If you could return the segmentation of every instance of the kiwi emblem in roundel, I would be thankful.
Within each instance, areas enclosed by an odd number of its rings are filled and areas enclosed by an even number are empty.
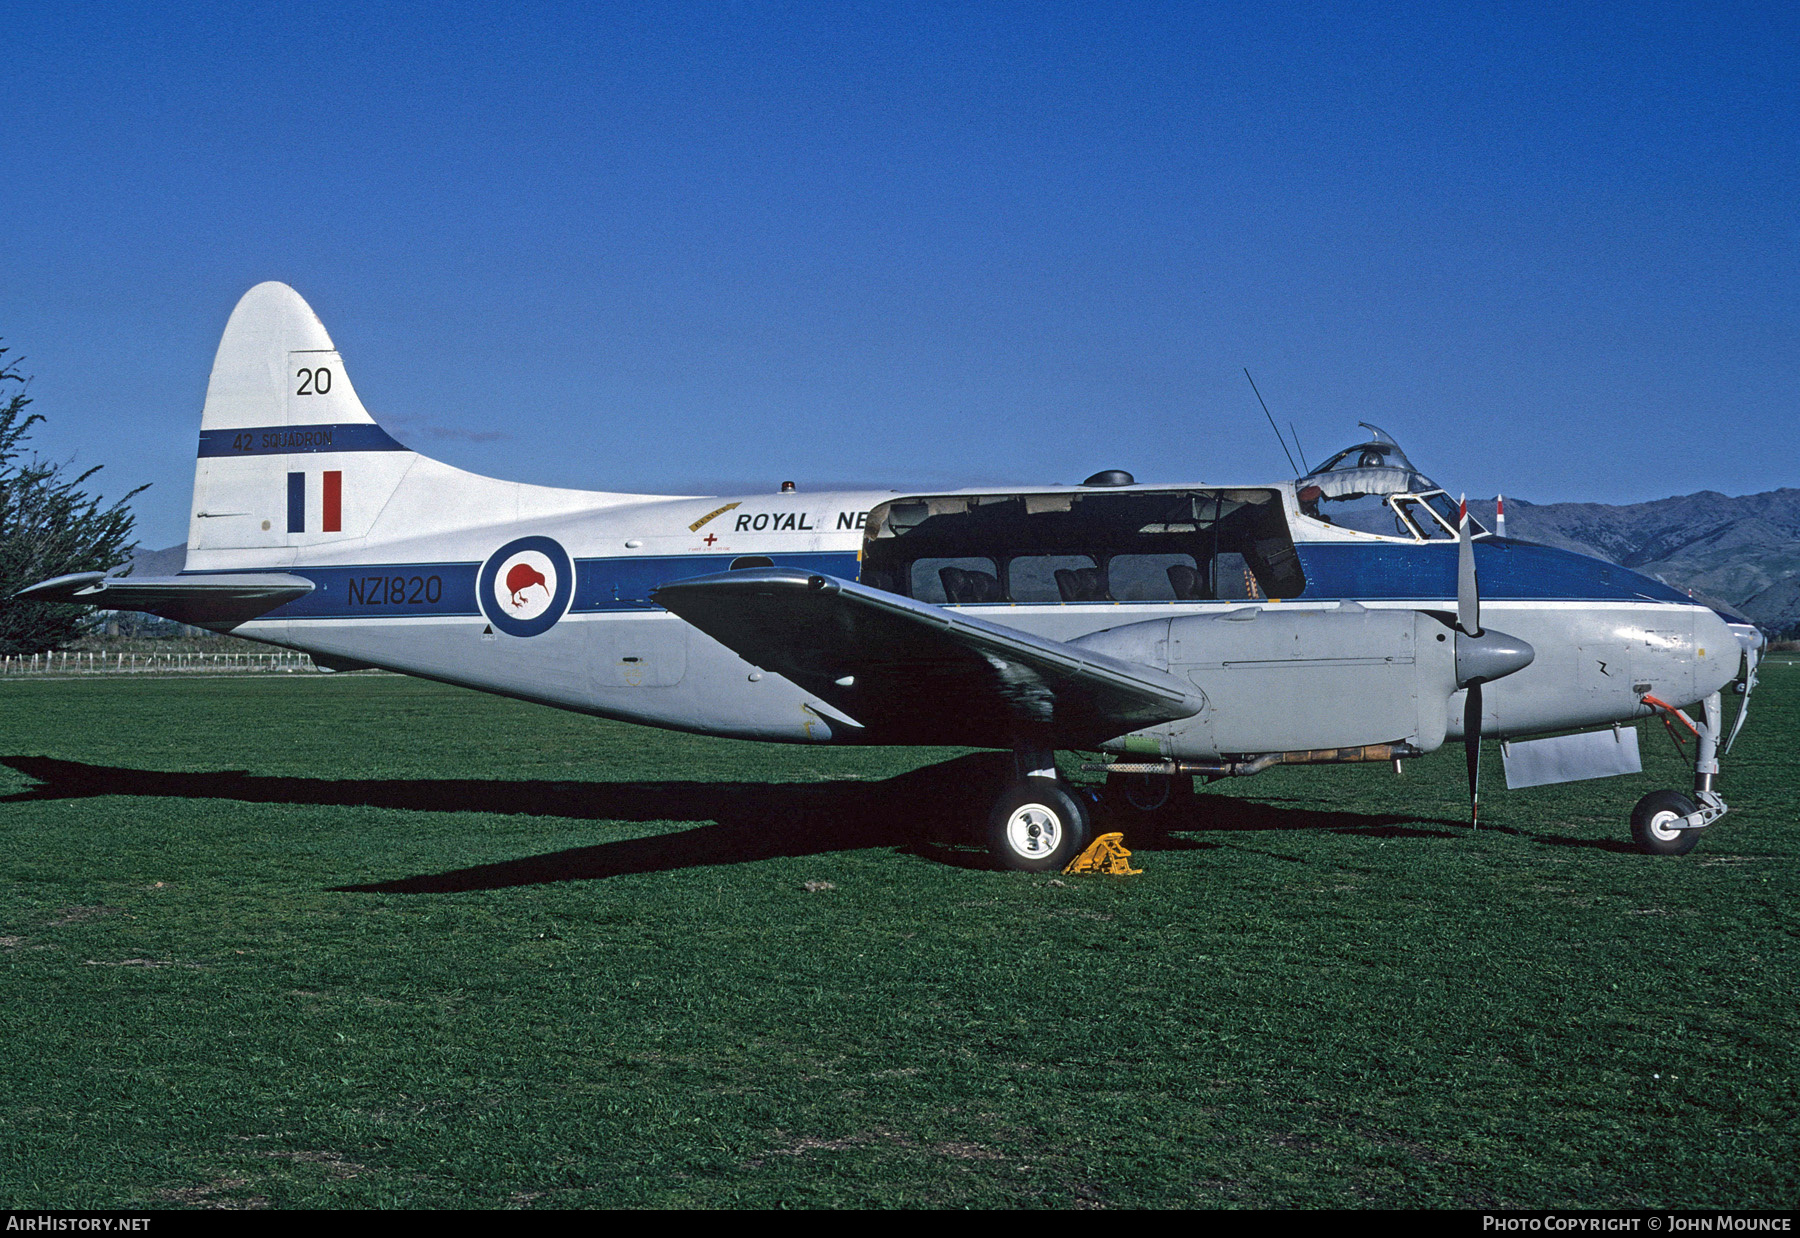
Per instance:
[[[514,540],[499,548],[485,561],[479,576],[477,591],[483,613],[496,629],[514,636],[529,637],[548,631],[566,612],[573,594],[574,571],[567,553],[555,540],[545,537],[527,537]]]
[[[506,578],[506,588],[512,595],[512,604],[516,609],[530,604],[522,597],[522,591],[534,587],[548,590],[549,586],[546,577],[526,561],[519,561],[508,570]]]

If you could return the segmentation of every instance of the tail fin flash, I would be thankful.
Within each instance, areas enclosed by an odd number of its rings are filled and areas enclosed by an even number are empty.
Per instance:
[[[417,457],[386,433],[365,410],[322,323],[292,287],[268,281],[247,291],[231,315],[215,358],[203,413],[189,536],[189,567],[234,568],[291,564],[302,548],[364,536]]]

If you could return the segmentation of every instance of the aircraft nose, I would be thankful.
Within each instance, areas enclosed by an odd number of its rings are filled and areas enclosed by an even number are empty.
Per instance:
[[[1490,628],[1475,638],[1459,632],[1456,637],[1456,671],[1458,686],[1465,687],[1471,684],[1490,682],[1511,674],[1529,665],[1535,659],[1535,649],[1524,640]]]

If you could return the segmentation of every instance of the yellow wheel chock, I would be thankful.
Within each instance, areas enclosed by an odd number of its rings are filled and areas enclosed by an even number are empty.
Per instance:
[[[1123,846],[1123,833],[1111,832],[1100,836],[1065,868],[1064,873],[1096,873],[1110,875],[1137,875],[1143,871],[1129,866],[1131,852]]]

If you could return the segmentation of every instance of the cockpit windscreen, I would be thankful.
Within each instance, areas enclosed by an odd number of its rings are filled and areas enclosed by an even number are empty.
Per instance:
[[[1417,541],[1456,539],[1459,507],[1442,488],[1415,468],[1390,435],[1367,423],[1361,423],[1370,433],[1369,440],[1344,449],[1296,481],[1296,497],[1302,514],[1323,523],[1360,532]],[[1479,534],[1487,532],[1472,516],[1473,531]]]

